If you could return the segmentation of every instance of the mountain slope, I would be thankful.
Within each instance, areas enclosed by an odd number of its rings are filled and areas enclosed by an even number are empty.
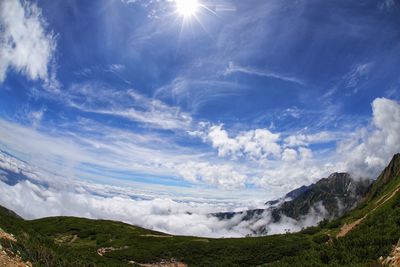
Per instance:
[[[396,177],[400,175],[400,153],[395,155],[394,155],[388,166],[386,167],[374,183],[371,189],[368,193],[368,198],[371,199],[377,196],[384,190],[388,187],[394,186],[390,184],[394,183],[396,184],[395,177]]]
[[[399,154],[396,154],[388,166],[376,180],[368,192],[366,198],[356,209],[335,221],[321,226],[318,235],[325,235],[329,237],[328,242],[304,251],[298,255],[293,257],[286,257],[277,262],[270,264],[264,266],[379,266],[383,266],[383,263],[394,250],[400,238],[400,174],[398,170],[400,167]],[[330,229],[329,225],[335,225]],[[306,230],[310,233],[310,228]],[[343,230],[347,230],[343,235]]]
[[[368,180],[355,180],[347,173],[333,173],[328,178],[324,178],[312,185],[306,190],[296,196],[293,200],[284,202],[279,208],[275,209],[273,213],[277,220],[283,215],[299,220],[301,216],[306,216],[312,207],[318,208],[318,204],[321,204],[326,213],[326,218],[336,218],[355,207],[361,199],[366,194],[371,182]]]
[[[173,236],[148,230],[118,222],[66,217],[56,217],[30,221],[24,221],[5,209],[0,209],[0,226],[9,233],[14,233],[18,243],[10,245],[10,241],[0,240],[2,246],[20,251],[23,260],[29,260],[36,266],[170,266],[178,264],[192,266],[381,266],[381,262],[393,251],[393,247],[400,238],[400,176],[398,171],[400,166],[397,154],[369,190],[365,199],[356,209],[334,221],[324,221],[318,226],[308,228],[299,233],[250,238],[232,239],[216,239],[192,237]],[[361,219],[359,223],[355,225],[344,235],[337,235],[345,227]],[[348,186],[345,178],[337,178]],[[317,199],[320,195],[307,193]],[[338,190],[339,193],[350,192]]]
[[[253,266],[275,261],[285,256],[298,254],[304,249],[311,247],[312,241],[310,237],[304,238],[303,234],[296,234],[284,236],[275,236],[256,238],[230,239],[215,239],[194,237],[174,236],[148,230],[119,222],[68,217],[56,217],[30,221],[25,221],[18,219],[14,219],[6,214],[0,213],[0,217],[14,222],[3,228],[15,235],[18,241],[18,250],[22,251],[24,260],[30,260],[34,265],[45,266],[151,266],[169,266],[178,262],[191,266]]]
[[[327,178],[323,178],[316,183],[308,186],[303,186],[288,193],[284,198],[277,200],[266,202],[268,208],[262,209],[249,210],[240,212],[226,212],[211,214],[221,220],[226,220],[231,219],[236,216],[242,216],[239,222],[244,221],[259,220],[257,219],[268,216],[272,218],[267,223],[278,223],[283,217],[287,217],[299,221],[303,219],[311,213],[322,218],[331,219],[337,218],[352,209],[364,198],[370,187],[372,181],[367,179],[361,180],[355,180],[347,173],[333,173]],[[268,225],[261,225],[253,231],[256,235],[264,234],[268,234]]]

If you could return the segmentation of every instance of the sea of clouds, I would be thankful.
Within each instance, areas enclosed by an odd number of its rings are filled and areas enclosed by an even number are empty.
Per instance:
[[[243,215],[239,214],[230,219],[222,220],[209,214],[214,213],[255,207],[253,203],[237,203],[226,200],[185,198],[181,197],[172,198],[165,195],[156,197],[148,193],[139,194],[133,189],[83,182],[57,179],[52,179],[42,170],[37,169],[5,153],[0,153],[0,199],[0,204],[14,211],[26,219],[33,219],[52,216],[73,216],[97,219],[105,219],[121,221],[146,228],[176,235],[184,235],[208,237],[241,237],[254,234],[260,227],[266,226],[268,234],[276,234],[291,231],[298,231],[305,227],[313,225],[324,218],[324,213],[312,209],[309,215],[298,221],[284,216],[279,222],[272,223],[268,210],[250,220],[243,220]],[[10,173],[17,175],[20,179],[10,184]]]

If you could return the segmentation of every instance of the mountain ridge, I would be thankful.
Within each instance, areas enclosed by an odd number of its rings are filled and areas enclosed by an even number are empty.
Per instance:
[[[350,174],[335,172],[325,178],[321,179],[315,183],[308,186],[303,186],[287,193],[284,197],[276,200],[269,201],[265,203],[268,207],[264,208],[234,212],[224,212],[210,214],[221,220],[229,220],[237,216],[242,216],[242,221],[249,221],[264,216],[271,216],[272,220],[269,223],[278,223],[283,217],[287,217],[299,221],[311,212],[317,213],[321,218],[331,220],[337,218],[352,209],[361,202],[370,187],[372,181],[367,179],[354,180]],[[268,234],[267,225],[261,225],[253,233],[257,235],[263,235]]]
[[[270,267],[311,266],[380,266],[389,259],[400,237],[400,162],[397,154],[369,188],[362,202],[353,210],[341,217],[332,221],[322,221],[319,225],[307,228],[298,233],[258,237],[213,239],[209,238],[173,236],[114,221],[97,220],[69,217],[55,217],[29,221],[23,220],[4,209],[0,209],[0,227],[16,236],[16,242],[0,239],[2,247],[20,254],[23,260],[32,262],[34,266],[129,266],[168,267],[178,263],[182,266],[266,266]],[[334,180],[343,186],[336,188],[341,192],[352,192],[345,175],[337,175]],[[344,236],[337,235],[344,227],[356,223]],[[323,186],[330,184],[329,179],[321,182]],[[304,190],[309,195],[315,196],[312,191]],[[101,256],[98,251],[104,252]]]

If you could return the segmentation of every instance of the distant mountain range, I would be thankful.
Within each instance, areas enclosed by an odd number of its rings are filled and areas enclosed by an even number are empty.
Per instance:
[[[224,212],[211,214],[221,220],[229,220],[236,216],[242,216],[242,221],[248,221],[262,216],[267,213],[272,215],[271,223],[279,222],[283,215],[298,221],[311,212],[318,214],[322,218],[331,220],[337,218],[347,212],[356,207],[359,202],[365,197],[372,183],[371,179],[354,179],[347,173],[333,173],[328,177],[320,180],[314,184],[307,186],[303,186],[288,193],[282,198],[276,200],[265,202],[266,208],[260,209],[249,210],[238,212]],[[268,234],[266,226],[260,226],[255,232],[256,235]]]
[[[257,213],[270,212],[275,213],[278,221],[279,216],[289,216],[293,219],[300,218],[310,210],[323,205],[327,216],[335,217],[345,213],[340,218],[304,229],[298,233],[257,237],[216,239],[210,238],[175,236],[148,230],[120,222],[69,217],[54,217],[35,220],[24,220],[11,211],[0,207],[0,264],[5,261],[18,261],[20,265],[4,265],[11,266],[132,266],[162,267],[179,266],[266,266],[270,267],[309,266],[399,266],[400,258],[400,154],[396,154],[377,179],[372,182],[366,180],[354,181],[347,173],[335,173],[312,185],[299,188],[289,193],[282,199],[266,203],[266,209],[244,211],[242,220],[251,220]],[[218,216],[222,219],[235,216],[235,213],[220,213],[212,216]]]

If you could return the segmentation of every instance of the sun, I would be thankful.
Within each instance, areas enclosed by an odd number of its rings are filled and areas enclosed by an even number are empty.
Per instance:
[[[197,15],[195,14],[199,11],[200,5],[200,4],[198,0],[175,0],[176,6],[176,7],[178,14],[186,18],[187,18]]]

